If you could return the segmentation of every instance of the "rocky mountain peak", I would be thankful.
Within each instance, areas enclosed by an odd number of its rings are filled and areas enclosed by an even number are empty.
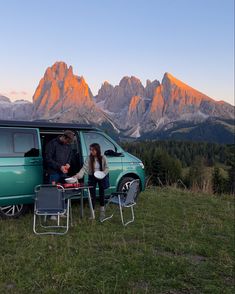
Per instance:
[[[134,111],[136,108],[141,99],[141,97],[139,96],[133,96],[130,102],[129,108],[129,112]]]
[[[1,95],[0,96],[0,102],[9,103],[11,103],[11,101],[8,97]]]
[[[170,81],[174,83],[178,83],[186,85],[187,84],[185,84],[181,81],[175,77],[170,73],[169,72],[165,72],[163,76],[162,82],[162,84],[164,80],[166,80]]]
[[[141,84],[141,82],[137,77],[133,76],[129,77],[130,76],[125,76],[120,80],[119,85],[119,86],[124,87],[128,84]]]
[[[96,97],[96,102],[106,101],[104,100],[109,99],[110,99],[111,96],[114,88],[108,81],[105,81],[102,85],[98,92],[98,95]]]
[[[44,75],[44,79],[47,80],[58,80],[62,81],[67,75],[69,71],[69,74],[73,74],[71,65],[69,68],[65,62],[57,62],[52,65],[52,66],[47,68]]]
[[[73,74],[72,66],[68,67],[65,62],[57,62],[51,66],[47,68],[43,78],[41,79],[33,97],[34,107],[34,117],[41,117],[42,115],[45,117],[50,117],[60,112],[63,113],[75,107],[80,108],[78,107],[88,108],[95,107],[92,94],[83,76],[80,77]]]
[[[30,102],[26,100],[17,100],[12,102],[8,97],[0,95],[0,120],[30,120],[33,108],[33,104]]]
[[[127,100],[130,100],[132,96],[137,96],[135,95],[143,96],[144,92],[144,88],[140,80],[137,78],[133,76],[130,77],[126,76],[123,78],[122,78],[119,84],[119,86],[123,91],[124,96],[130,98]]]
[[[193,124],[199,122],[204,122],[208,119],[218,119],[226,121],[225,127],[227,127],[227,121],[234,118],[234,107],[223,101],[216,101],[179,80],[169,73],[165,73],[161,83],[157,80],[147,80],[144,88],[139,78],[132,76],[124,76],[117,85],[113,86],[107,80],[103,83],[94,100],[90,89],[84,77],[75,75],[72,66],[67,66],[66,62],[56,62],[52,66],[47,68],[33,96],[33,103],[22,101],[11,102],[9,98],[0,95],[0,119],[40,119],[51,120],[57,122],[68,122],[91,123],[95,125],[105,125],[119,133],[125,136],[137,137],[152,133],[159,133],[169,128],[178,123],[188,123]]]
[[[190,88],[190,87],[181,81],[176,78],[171,74],[167,72],[166,72],[163,77],[162,81],[162,85],[168,86],[172,86],[172,85],[182,88],[188,88],[186,89]]]
[[[103,83],[102,87],[101,88],[96,97],[96,101],[98,102],[103,101],[103,105],[105,109],[111,112],[117,113],[124,109],[128,109],[130,101],[133,96],[143,96],[144,94],[144,88],[140,80],[137,78],[133,76],[129,77],[130,76],[125,76],[120,80],[119,84],[114,87],[108,83]]]
[[[152,82],[149,80],[147,80],[146,83],[145,92],[145,96],[149,98],[152,98],[154,95],[155,90],[160,84],[161,83],[157,80],[152,81]]]
[[[207,97],[208,99],[212,99],[210,98],[204,94],[191,87],[185,83],[180,80],[176,78],[171,74],[167,72],[166,72],[163,77],[162,81],[162,85],[164,85],[164,87],[167,87],[171,88],[172,87],[176,88],[177,87],[183,90],[193,92],[195,94],[199,95],[203,95],[203,97]]]
[[[104,81],[104,84],[103,82],[102,86],[107,87],[111,85],[108,81]]]

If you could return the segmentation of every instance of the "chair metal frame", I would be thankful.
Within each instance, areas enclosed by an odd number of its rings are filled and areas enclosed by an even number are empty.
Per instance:
[[[33,226],[33,230],[36,235],[65,235],[68,231],[69,227],[70,211],[71,205],[70,200],[69,198],[65,199],[65,191],[62,185],[37,185],[34,190],[35,190],[35,194],[34,213]],[[63,209],[58,209],[54,211],[52,211],[48,208],[41,208],[37,206],[38,200],[38,194],[41,188],[43,188],[44,187],[53,188],[57,189],[58,193],[62,193],[62,195],[57,194],[61,197],[61,203],[63,207]],[[56,216],[57,218],[57,225],[43,225],[41,222],[41,217],[44,216],[44,221],[46,221],[47,216]],[[46,229],[45,231],[41,232],[37,231],[36,226],[37,228],[37,216],[39,216],[39,219],[40,227]],[[66,225],[60,225],[60,217],[62,216],[66,216]],[[59,230],[63,229],[62,232]]]
[[[135,221],[134,207],[136,204],[136,199],[138,195],[139,189],[139,181],[140,182],[137,178],[130,183],[130,184],[129,188],[127,192],[116,192],[112,193],[105,207],[105,212],[111,203],[119,206],[120,215],[123,226],[126,226],[131,223]],[[124,221],[123,210],[125,208],[130,208],[132,218],[126,222]],[[130,198],[128,193],[131,193],[132,185],[136,183],[137,184],[138,184],[136,187],[137,188],[135,192],[134,190],[134,196],[129,199]],[[114,211],[111,215],[103,219],[101,222],[103,222],[107,220],[112,218],[114,214]],[[125,201],[121,199],[121,195],[122,197],[126,197]]]

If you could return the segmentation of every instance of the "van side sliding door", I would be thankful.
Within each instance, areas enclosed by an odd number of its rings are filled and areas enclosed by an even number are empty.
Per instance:
[[[27,128],[20,128],[0,127],[0,206],[15,204],[23,204],[32,202],[32,197],[34,193],[34,187],[37,185],[42,183],[43,179],[42,154],[39,133],[39,129]]]

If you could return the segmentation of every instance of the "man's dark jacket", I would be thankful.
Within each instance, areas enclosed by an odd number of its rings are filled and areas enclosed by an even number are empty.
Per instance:
[[[49,142],[46,146],[45,154],[46,168],[48,173],[51,174],[55,173],[59,173],[61,172],[60,167],[68,163],[69,164],[70,164],[72,151],[71,145],[62,143],[59,137],[57,137]]]

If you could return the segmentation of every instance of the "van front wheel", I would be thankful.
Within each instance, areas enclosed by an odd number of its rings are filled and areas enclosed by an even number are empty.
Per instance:
[[[119,183],[118,187],[118,191],[123,192],[127,192],[129,188],[130,184],[134,179],[135,178],[129,177],[124,177]]]
[[[17,218],[25,212],[27,207],[25,206],[27,205],[20,204],[18,205],[12,205],[4,206],[0,206],[0,217],[7,219],[8,218]]]

